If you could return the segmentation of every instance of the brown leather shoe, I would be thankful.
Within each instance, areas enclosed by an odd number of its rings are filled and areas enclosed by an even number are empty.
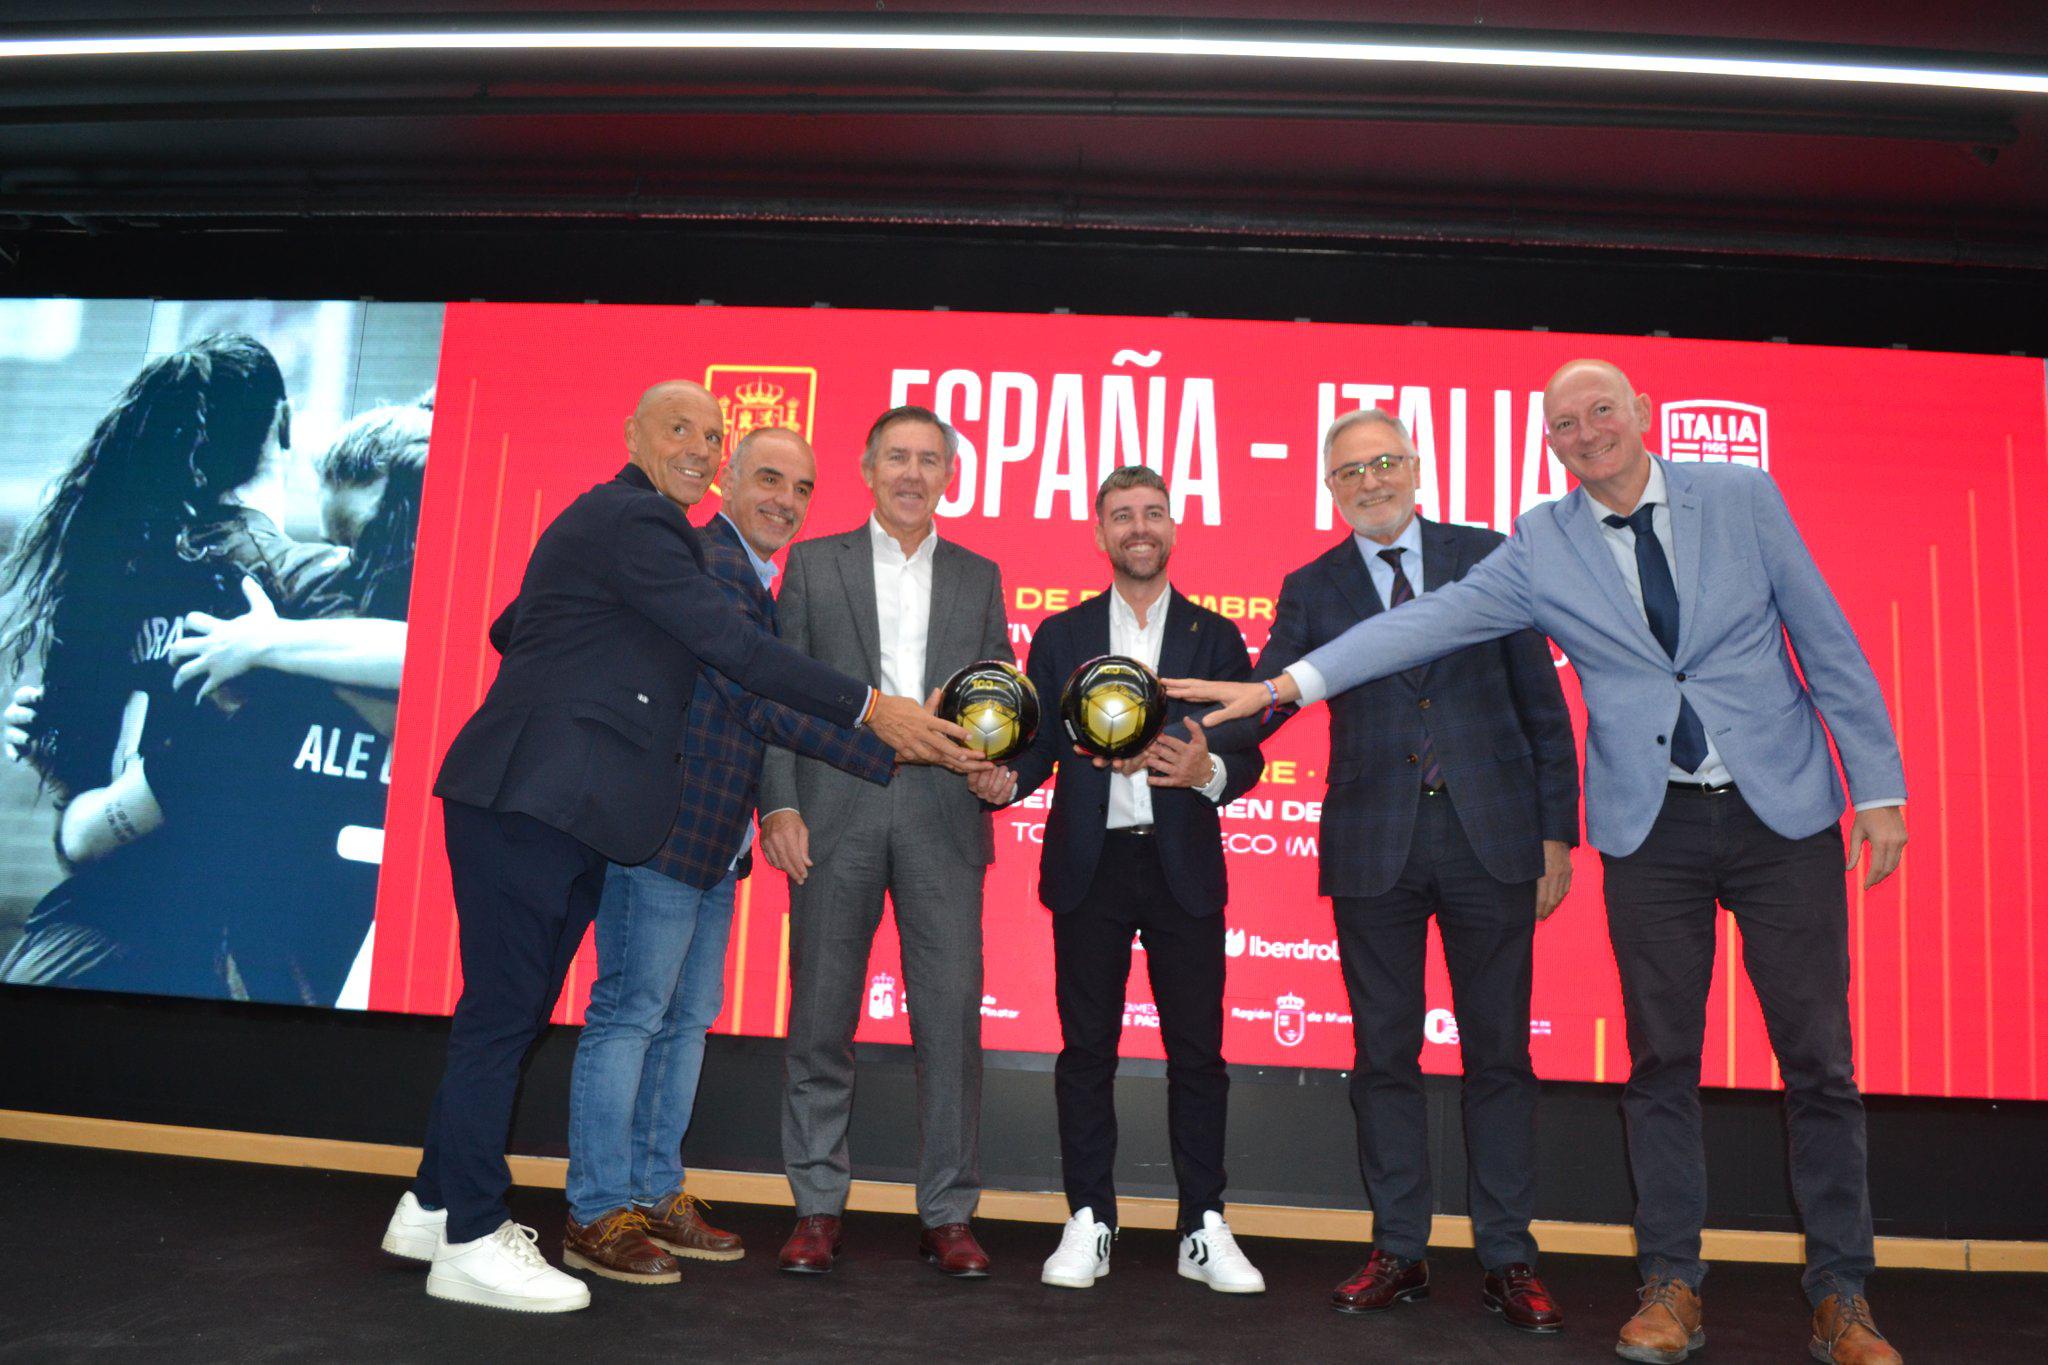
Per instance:
[[[563,1255],[565,1265],[580,1268],[609,1279],[632,1284],[674,1284],[682,1278],[677,1261],[647,1237],[648,1219],[637,1210],[621,1207],[584,1226],[571,1216],[566,1219]]]
[[[1375,1249],[1364,1266],[1332,1292],[1331,1301],[1336,1311],[1359,1314],[1387,1311],[1401,1303],[1428,1298],[1429,1273],[1426,1259],[1408,1260]]]
[[[975,1238],[968,1223],[962,1222],[925,1228],[921,1234],[918,1249],[921,1256],[943,1273],[956,1278],[969,1279],[987,1278],[990,1268],[990,1259]]]
[[[1482,1292],[1483,1303],[1491,1311],[1500,1313],[1507,1324],[1523,1331],[1546,1334],[1562,1331],[1564,1316],[1530,1265],[1516,1262],[1484,1276]]]
[[[781,1250],[778,1263],[781,1270],[794,1273],[821,1274],[831,1271],[842,1246],[841,1220],[837,1216],[811,1215],[799,1219],[791,1235]]]
[[[1899,1365],[1903,1358],[1875,1327],[1867,1301],[1862,1296],[1837,1293],[1824,1300],[1814,1313],[1809,1353],[1813,1359],[1833,1365]]]
[[[745,1256],[742,1240],[735,1234],[712,1227],[704,1218],[708,1205],[679,1189],[645,1213],[649,1223],[648,1236],[653,1242],[679,1257],[710,1261],[735,1261]]]
[[[1615,1350],[1624,1359],[1658,1365],[1676,1365],[1705,1346],[1702,1301],[1692,1289],[1674,1277],[1651,1280],[1638,1291],[1642,1306],[1623,1326]]]

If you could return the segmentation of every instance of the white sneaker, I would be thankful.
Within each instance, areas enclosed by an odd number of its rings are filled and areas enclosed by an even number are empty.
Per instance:
[[[1096,1221],[1090,1208],[1083,1207],[1066,1222],[1059,1246],[1044,1264],[1040,1280],[1047,1285],[1075,1289],[1086,1289],[1110,1272],[1110,1252],[1115,1230]]]
[[[487,1237],[460,1243],[443,1243],[435,1254],[427,1282],[427,1294],[437,1298],[523,1312],[567,1312],[587,1307],[591,1298],[585,1283],[549,1265],[538,1250],[536,1230],[508,1220]]]
[[[432,1211],[425,1209],[409,1189],[401,1198],[387,1225],[380,1248],[388,1254],[416,1261],[431,1262],[445,1242],[446,1209]]]
[[[1215,1211],[1204,1213],[1203,1226],[1181,1237],[1178,1272],[1183,1277],[1204,1282],[1212,1289],[1228,1293],[1261,1293],[1266,1287],[1263,1277],[1239,1249],[1227,1224]]]

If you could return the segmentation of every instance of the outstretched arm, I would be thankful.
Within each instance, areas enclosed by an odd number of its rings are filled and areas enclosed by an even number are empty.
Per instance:
[[[265,668],[352,687],[395,691],[400,684],[407,634],[406,622],[374,618],[333,617],[309,619],[282,618],[255,579],[244,576],[242,588],[250,609],[240,617],[222,619],[200,611],[185,615],[182,636],[167,647],[167,656],[180,664],[172,682],[178,688],[197,678],[201,682],[194,700],[202,700],[224,684],[253,669]]]

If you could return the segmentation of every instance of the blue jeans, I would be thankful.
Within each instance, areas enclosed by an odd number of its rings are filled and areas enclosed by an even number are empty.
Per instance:
[[[691,1120],[709,1028],[722,1008],[724,964],[734,905],[735,879],[729,874],[713,888],[699,889],[648,868],[610,865],[595,922],[598,971],[574,1065],[571,1089],[567,1194],[572,1216],[584,1225],[630,1203],[651,1206],[683,1186],[680,1146]]]

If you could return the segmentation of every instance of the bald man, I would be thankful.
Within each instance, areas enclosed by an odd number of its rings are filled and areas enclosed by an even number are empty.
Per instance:
[[[1168,680],[1173,695],[1225,703],[1210,722],[1292,703],[1308,704],[1487,639],[1532,627],[1553,637],[1577,668],[1588,712],[1585,801],[1589,840],[1602,851],[1610,937],[1620,973],[1632,1065],[1623,1103],[1636,1206],[1642,1307],[1624,1326],[1615,1350],[1630,1361],[1680,1362],[1703,1345],[1700,1247],[1707,1200],[1698,1088],[1718,902],[1733,914],[1785,1083],[1794,1194],[1805,1229],[1813,1356],[1838,1363],[1899,1360],[1873,1323],[1862,1289],[1873,1264],[1863,1108],[1852,1072],[1841,782],[1828,746],[1831,731],[1854,810],[1847,865],[1853,869],[1869,847],[1868,887],[1896,869],[1906,840],[1901,757],[1874,673],[1768,475],[1743,465],[1667,463],[1644,449],[1652,405],[1612,363],[1584,359],[1561,367],[1543,394],[1548,441],[1580,487],[1521,516],[1511,539],[1458,581],[1360,624],[1297,661],[1267,685]]]
[[[701,498],[720,464],[724,434],[719,405],[702,386],[674,380],[649,389],[622,425],[629,464],[567,506],[538,538],[517,594],[488,632],[503,661],[483,703],[454,739],[437,780],[459,927],[463,991],[450,1030],[446,1071],[429,1120],[420,1172],[386,1227],[385,1251],[432,1264],[426,1290],[435,1297],[525,1312],[568,1312],[589,1303],[584,1283],[549,1266],[535,1248],[536,1234],[507,1218],[505,1144],[524,1058],[549,1019],[570,961],[594,916],[609,865],[646,862],[668,839],[686,787],[708,778],[685,760],[685,723],[698,677],[714,669],[741,688],[847,731],[864,728],[903,759],[984,772],[988,766],[958,744],[966,735],[905,698],[888,697],[779,643],[708,577],[704,551],[683,512]]]

